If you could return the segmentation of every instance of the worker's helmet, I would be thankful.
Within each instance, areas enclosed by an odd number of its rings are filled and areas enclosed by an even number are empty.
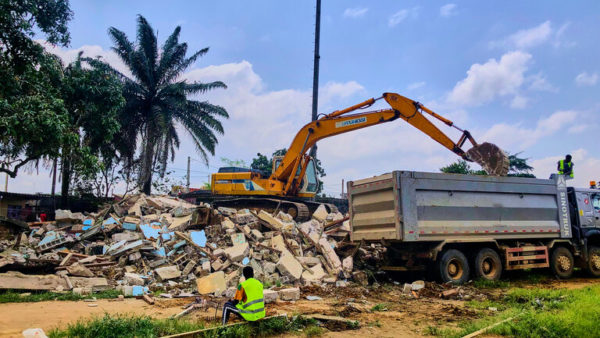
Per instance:
[[[572,157],[570,154],[567,154],[566,157],[565,157],[567,161],[571,161]]]

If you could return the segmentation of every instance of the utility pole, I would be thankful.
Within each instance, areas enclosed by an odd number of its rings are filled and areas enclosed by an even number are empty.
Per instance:
[[[344,195],[344,179],[342,179],[341,194],[341,198],[345,198]]]
[[[190,156],[188,156],[187,161],[187,181],[186,186],[189,192],[190,184]]]
[[[52,177],[51,195],[52,199],[53,207],[54,211],[56,209],[55,192],[56,182],[57,164],[57,160],[56,158],[53,160]]]
[[[318,100],[319,71],[319,65],[320,57],[319,53],[320,37],[320,28],[321,6],[321,0],[316,0],[316,13],[315,36],[314,58],[313,77],[313,84],[312,107],[312,121],[317,120]],[[310,155],[314,158],[316,158],[317,152],[317,145],[316,144],[311,148]]]
[[[7,192],[8,186],[8,173],[5,173],[6,177],[5,175],[5,187],[4,191]]]

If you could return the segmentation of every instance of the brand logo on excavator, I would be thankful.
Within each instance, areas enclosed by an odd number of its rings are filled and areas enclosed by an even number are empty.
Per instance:
[[[335,127],[338,128],[345,127],[358,124],[364,123],[368,120],[367,119],[366,117],[361,117],[353,119],[352,119],[340,122],[336,122]]]

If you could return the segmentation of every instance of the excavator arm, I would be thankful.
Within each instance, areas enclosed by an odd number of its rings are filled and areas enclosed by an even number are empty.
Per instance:
[[[284,194],[289,195],[295,194],[311,157],[305,154],[315,143],[324,138],[376,125],[393,121],[400,118],[412,125],[454,153],[469,161],[473,160],[482,165],[490,174],[505,176],[508,169],[508,160],[505,154],[496,146],[489,143],[478,145],[469,132],[456,127],[453,122],[437,114],[415,101],[394,93],[384,93],[382,97],[376,99],[372,98],[356,105],[329,114],[307,124],[297,133],[281,162],[269,179],[285,182]],[[456,143],[425,117],[424,113],[429,114],[449,126],[460,130],[463,134]],[[369,107],[380,99],[385,99],[392,109],[371,111],[349,114],[354,111]],[[463,150],[464,143],[469,140],[473,147],[468,151]]]

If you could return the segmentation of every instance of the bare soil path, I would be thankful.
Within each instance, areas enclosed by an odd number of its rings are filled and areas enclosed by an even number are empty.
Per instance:
[[[415,298],[402,294],[400,286],[388,285],[376,289],[348,288],[340,289],[334,297],[331,293],[308,292],[302,295],[317,294],[324,299],[316,301],[300,300],[296,302],[281,302],[267,305],[267,314],[287,313],[288,315],[303,314],[321,314],[339,316],[360,321],[361,329],[350,332],[326,332],[325,337],[345,337],[349,335],[361,337],[416,337],[425,336],[428,325],[453,326],[457,321],[477,318],[477,313],[466,307],[464,300],[446,300],[431,296]],[[125,299],[124,301],[100,300],[94,302],[76,301],[54,301],[31,303],[12,303],[0,304],[0,337],[21,337],[22,331],[28,328],[42,328],[47,332],[54,328],[63,327],[78,320],[107,314],[127,314],[146,315],[156,318],[166,318],[182,311],[182,306],[193,301],[193,297],[185,299],[157,299],[156,305],[149,305],[142,300],[134,299]],[[561,288],[576,289],[600,283],[600,280],[578,277],[567,281],[547,280],[540,282],[517,281],[511,284],[517,287],[536,288]],[[189,315],[189,319],[203,321],[215,316],[215,310],[196,311]],[[491,297],[498,297],[508,289],[493,289],[485,291]],[[385,304],[385,311],[373,311],[372,307],[378,304]],[[290,334],[285,337],[299,337],[296,335]],[[220,317],[220,310],[216,315]]]

